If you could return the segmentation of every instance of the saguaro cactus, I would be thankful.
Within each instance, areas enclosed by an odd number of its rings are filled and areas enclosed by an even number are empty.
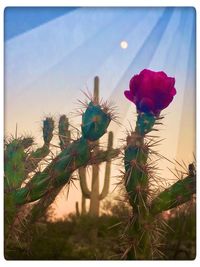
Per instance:
[[[91,190],[89,190],[87,183],[86,173],[86,169],[83,167],[79,169],[80,184],[82,192],[82,213],[85,213],[86,209],[85,205],[85,201],[86,199],[90,199],[90,208],[89,212],[91,215],[98,216],[99,214],[99,209],[100,201],[106,197],[108,193],[109,189],[110,176],[111,166],[111,158],[108,158],[106,164],[105,173],[104,184],[103,189],[101,193],[99,191],[99,181],[100,177],[99,176],[100,164],[96,164],[92,165],[92,181]],[[95,99],[96,103],[99,103],[99,78],[95,76],[93,98]],[[108,143],[107,150],[108,152],[112,150],[113,148],[113,133],[109,131],[108,138]],[[99,141],[98,139],[95,143],[95,147],[93,152],[96,157],[98,155],[100,151],[99,146]],[[117,156],[118,152],[116,155]]]
[[[91,215],[98,216],[99,214],[99,209],[100,201],[104,199],[107,195],[109,191],[110,176],[111,166],[111,159],[108,159],[106,162],[105,172],[103,188],[101,194],[99,191],[99,177],[100,179],[99,172],[100,164],[96,164],[92,166],[92,186],[90,191],[87,184],[86,169],[84,168],[80,168],[79,170],[80,184],[82,192],[83,197],[82,200],[82,213],[85,213],[86,209],[85,204],[85,199],[90,199],[90,208],[89,212]],[[113,140],[113,133],[109,131],[108,138],[108,144],[107,148],[108,152],[111,148],[112,150]]]
[[[175,79],[169,77],[163,72],[155,72],[148,70],[143,70],[140,74],[133,77],[130,82],[130,90],[125,92],[125,96],[136,105],[137,111],[137,118],[135,131],[130,134],[127,138],[127,143],[125,149],[124,162],[125,170],[124,183],[128,198],[133,210],[133,214],[130,220],[126,233],[129,246],[123,256],[123,258],[134,259],[153,259],[155,251],[159,251],[154,247],[158,241],[159,232],[155,225],[158,223],[156,215],[165,210],[173,208],[190,200],[195,192],[195,183],[196,175],[195,171],[191,171],[191,166],[187,177],[177,182],[167,189],[162,192],[150,202],[152,198],[150,184],[150,177],[153,176],[150,163],[150,156],[153,152],[148,142],[145,141],[146,134],[154,130],[154,125],[159,124],[160,116],[160,112],[170,104],[176,92],[174,87]]]

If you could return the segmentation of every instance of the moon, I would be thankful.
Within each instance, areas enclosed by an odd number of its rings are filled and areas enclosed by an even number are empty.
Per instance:
[[[120,47],[123,49],[127,49],[128,47],[128,42],[124,40],[120,42]]]

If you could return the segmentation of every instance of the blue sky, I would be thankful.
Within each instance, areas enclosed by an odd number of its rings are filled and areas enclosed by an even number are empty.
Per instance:
[[[44,7],[45,8],[31,7],[9,7],[5,9],[4,17],[5,29],[5,40],[8,40],[34,28],[39,26],[44,23],[48,23],[47,22],[76,9],[76,7],[56,8],[57,7],[52,8]]]

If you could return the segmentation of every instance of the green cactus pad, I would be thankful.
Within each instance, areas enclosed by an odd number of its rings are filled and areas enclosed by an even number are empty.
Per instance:
[[[82,117],[82,131],[83,137],[91,141],[95,141],[99,139],[102,135],[103,136],[111,120],[110,116],[102,110],[100,105],[94,105],[93,102],[90,102],[87,109],[86,110]]]

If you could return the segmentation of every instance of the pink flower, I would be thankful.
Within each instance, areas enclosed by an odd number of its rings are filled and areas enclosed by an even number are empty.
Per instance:
[[[169,77],[162,71],[156,72],[149,70],[145,69],[138,75],[133,76],[130,82],[129,87],[130,89],[124,92],[126,98],[127,98],[136,105],[138,111],[143,112],[151,112],[156,115],[157,115],[171,103],[175,94],[176,94],[176,90],[174,87],[175,82],[175,78]]]

